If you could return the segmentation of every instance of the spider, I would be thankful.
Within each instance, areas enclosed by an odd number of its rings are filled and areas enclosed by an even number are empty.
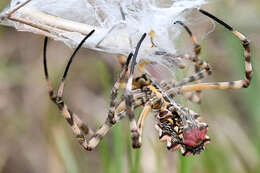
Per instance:
[[[211,18],[229,30],[241,40],[244,48],[245,66],[245,79],[228,82],[202,83],[199,80],[206,77],[211,74],[211,68],[209,64],[200,58],[200,46],[189,28],[182,21],[176,21],[175,24],[180,24],[188,33],[194,45],[194,55],[173,55],[165,53],[168,56],[175,58],[177,57],[191,61],[194,65],[196,73],[189,76],[183,79],[179,82],[163,82],[159,83],[150,75],[144,72],[141,75],[133,76],[135,68],[139,65],[136,61],[141,44],[147,35],[144,33],[137,45],[134,53],[130,53],[127,59],[121,59],[122,69],[111,91],[111,95],[110,104],[106,119],[103,125],[95,132],[91,129],[73,112],[68,108],[63,99],[63,91],[66,77],[72,62],[76,54],[82,45],[94,32],[94,30],[89,33],[81,42],[75,50],[70,58],[66,67],[56,96],[53,90],[49,80],[46,55],[48,38],[46,37],[44,41],[44,51],[43,60],[45,76],[50,99],[55,103],[61,112],[62,116],[67,120],[80,145],[85,149],[90,151],[95,148],[111,128],[114,125],[126,116],[129,118],[130,124],[132,147],[137,148],[141,147],[141,138],[144,121],[147,116],[151,111],[154,115],[156,120],[155,126],[159,133],[159,140],[166,142],[167,150],[174,151],[180,149],[182,154],[185,156],[192,154],[199,154],[211,140],[207,135],[208,125],[199,119],[200,115],[191,110],[176,103],[174,99],[176,95],[183,95],[192,101],[198,103],[200,100],[200,93],[202,90],[217,89],[232,89],[247,88],[252,78],[252,67],[250,59],[250,51],[249,42],[246,37],[221,20],[200,8],[199,12]],[[137,122],[134,115],[134,110],[138,107],[143,107],[142,112]],[[123,96],[117,101],[119,89],[123,89]],[[188,84],[194,82],[194,84]]]

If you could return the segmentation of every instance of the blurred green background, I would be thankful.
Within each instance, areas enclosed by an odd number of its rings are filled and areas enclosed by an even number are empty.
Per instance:
[[[84,151],[76,141],[67,122],[63,119],[55,105],[48,98],[47,89],[44,79],[42,64],[42,47],[43,37],[29,33],[17,32],[12,28],[0,27],[0,143],[0,172],[6,173],[13,172],[27,173],[34,172],[66,172],[70,173],[93,172],[101,172],[116,173],[127,172],[131,173],[142,172],[189,173],[187,172],[214,173],[232,172],[241,173],[257,173],[260,169],[260,107],[259,103],[260,93],[258,89],[260,85],[259,68],[260,62],[257,55],[260,48],[260,0],[217,0],[203,7],[233,26],[246,35],[251,42],[254,73],[253,81],[248,89],[220,91],[208,91],[203,93],[201,105],[196,105],[186,102],[184,103],[201,114],[204,121],[209,124],[209,132],[212,142],[200,156],[191,156],[184,158],[177,152],[168,152],[164,143],[159,142],[157,132],[154,128],[153,117],[149,117],[145,124],[142,149],[133,150],[130,145],[128,121],[124,120],[113,128],[98,147],[92,152]],[[103,54],[88,50],[82,49],[73,65],[68,77],[65,90],[65,100],[78,115],[94,129],[104,122],[107,109],[110,89],[115,80],[120,67],[115,56]],[[213,33],[201,36],[202,52],[203,56],[213,67],[213,74],[208,81],[224,81],[244,77],[244,70],[243,49],[238,39],[218,24]],[[64,57],[69,57],[73,51],[61,43],[52,41],[49,45],[49,67],[51,82],[57,87],[66,62]],[[0,7],[3,8],[9,1],[1,0]],[[194,24],[189,27],[196,27],[199,32],[198,25]]]

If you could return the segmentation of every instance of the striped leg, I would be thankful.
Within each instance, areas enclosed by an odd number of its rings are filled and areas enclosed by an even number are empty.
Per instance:
[[[73,132],[76,136],[76,137],[80,144],[84,141],[85,137],[86,136],[90,134],[91,136],[93,133],[93,132],[87,125],[83,123],[79,117],[70,110],[67,107],[64,103],[64,102],[57,103],[56,100],[57,100],[57,96],[55,95],[52,87],[49,80],[47,65],[47,58],[46,54],[47,50],[47,45],[48,39],[49,38],[45,37],[44,44],[44,48],[43,52],[44,52],[43,58],[44,68],[45,77],[48,89],[50,99],[56,104],[62,113],[63,116],[67,121],[70,125],[73,131]]]
[[[196,39],[192,34],[191,30],[182,22],[180,21],[176,21],[175,24],[179,24],[184,27],[187,32],[189,35],[193,43],[194,47],[195,56],[194,57],[187,54],[188,55],[186,55],[177,56],[184,59],[186,59],[195,63],[194,68],[195,66],[195,74],[192,75],[183,79],[183,80],[176,84],[174,83],[173,82],[172,87],[179,87],[187,84],[188,83],[194,82],[196,83],[200,83],[200,79],[204,78],[207,76],[211,74],[211,69],[209,64],[208,64],[204,61],[200,59],[200,54],[201,48]],[[198,103],[200,103],[200,97],[201,91],[197,90],[199,91],[192,92],[180,93],[178,94],[182,94],[187,98],[193,102]],[[201,67],[204,70],[200,71]],[[175,56],[177,55],[173,55],[171,56]]]
[[[192,92],[190,96],[187,95],[189,93],[186,93],[186,94],[185,98],[186,97],[191,101],[195,103],[196,103],[200,104],[201,102],[201,92],[203,91],[195,91],[195,93]],[[200,67],[196,65],[195,66],[195,73],[198,73],[200,71]],[[200,80],[196,80],[198,81],[195,81],[195,83],[200,83]]]
[[[173,97],[177,94],[181,94],[186,95],[180,92],[179,92],[178,88],[180,88],[188,83],[194,82],[206,77],[207,76],[211,74],[211,68],[209,64],[203,60],[202,60],[195,56],[196,57],[191,56],[187,54],[185,55],[181,55],[180,57],[184,59],[186,59],[193,62],[198,66],[201,68],[203,68],[203,70],[190,76],[183,79],[178,83],[174,85],[171,86],[172,89],[170,89],[166,92],[172,97]],[[196,91],[200,91],[198,90],[193,90]],[[188,94],[187,96],[189,96]],[[195,99],[194,97],[193,99]]]
[[[137,123],[139,133],[140,133],[141,136],[142,134],[142,132],[144,121],[148,114],[151,112],[152,108],[150,104],[151,103],[149,103],[145,105],[141,114],[138,120],[138,125]]]
[[[180,21],[176,21],[175,24],[179,24],[184,27],[187,32],[189,35],[192,41],[194,46],[194,50],[195,56],[199,61],[200,59],[201,46],[199,45],[197,40],[193,35],[191,31],[184,23]],[[190,100],[196,103],[200,103],[200,99],[201,91],[195,91],[195,93],[185,93],[184,96]],[[194,71],[195,69],[195,74],[199,74],[200,70],[200,65],[196,63],[195,62]],[[210,71],[206,69],[205,68],[205,73],[202,72],[200,75],[204,74],[204,76],[206,76],[210,74]],[[179,84],[184,85],[185,81],[185,79]],[[196,80],[193,82],[197,83],[200,83],[200,80]],[[186,79],[186,81],[192,80],[193,75],[192,77],[191,75],[190,79]]]
[[[178,88],[174,89],[171,89],[170,93],[178,91],[182,92],[193,91],[205,90],[220,89],[234,89],[247,88],[250,84],[253,74],[251,60],[250,49],[250,45],[249,41],[244,35],[237,31],[227,24],[206,11],[200,9],[199,11],[203,14],[211,18],[223,26],[230,31],[241,40],[243,48],[244,48],[245,68],[245,79],[227,82],[204,83],[190,85],[182,86]]]
[[[188,55],[183,55],[182,58],[187,59],[192,61],[198,66],[202,68],[203,68],[203,70],[199,72],[187,77],[183,79],[178,83],[177,82],[176,86],[182,86],[188,83],[189,83],[200,80],[200,79],[204,78],[209,75],[211,74],[211,68],[209,64],[202,60],[196,57],[192,57]]]
[[[200,58],[198,57],[200,57],[201,46],[199,45],[197,40],[193,35],[191,31],[184,23],[180,21],[176,21],[176,22],[173,23],[175,24],[179,24],[184,27],[187,32],[189,35],[192,41],[194,46],[194,50],[196,57]]]
[[[189,35],[191,39],[194,46],[194,48],[195,58],[193,59],[187,58],[192,61],[195,62],[195,75],[193,75],[182,80],[178,85],[181,86],[187,84],[187,83],[195,81],[195,83],[200,83],[199,79],[200,79],[206,76],[211,74],[210,67],[209,65],[205,64],[205,62],[200,59],[200,54],[201,48],[199,44],[198,43],[197,39],[193,36],[191,31],[184,23],[180,21],[177,21],[173,24],[179,24],[185,28],[185,29]],[[198,97],[200,96],[200,92],[195,91],[197,92],[195,93],[199,96]],[[204,70],[200,72],[200,69],[201,67],[205,69]],[[205,66],[202,66],[203,65]]]
[[[115,124],[116,121],[114,117],[115,113],[116,102],[115,101],[118,94],[118,89],[119,91],[121,81],[124,79],[128,70],[128,66],[133,55],[134,54],[130,53],[126,61],[124,67],[123,65],[122,70],[116,82],[111,90],[110,99],[110,105],[108,115],[109,120],[111,124]]]
[[[194,37],[191,31],[184,23],[180,21],[176,21],[175,23],[178,23],[183,26],[189,35],[193,43],[194,47],[195,56],[199,58],[200,58],[201,47],[198,43],[197,39]],[[193,93],[186,93],[183,95],[191,101],[196,103],[200,103],[201,99],[201,91],[195,91],[195,93],[191,92]],[[200,70],[200,66],[196,64],[195,63],[194,69],[195,73],[198,73]],[[195,83],[200,83],[200,80],[196,80],[198,81],[195,81]]]
[[[116,103],[115,101],[118,94],[118,90],[122,79],[125,78],[126,73],[128,70],[128,65],[132,57],[132,54],[130,53],[127,59],[126,63],[122,69],[121,73],[120,73],[118,78],[116,82],[111,90],[110,101],[110,107],[108,112],[108,116],[105,122],[101,127],[89,140],[85,140],[85,144],[84,142],[83,146],[85,145],[88,150],[91,150],[96,147],[101,140],[103,138],[113,125],[120,121],[124,116],[120,115],[122,114],[122,111],[117,110],[120,109],[122,109],[119,103],[119,105],[117,108],[115,107]],[[118,115],[114,115],[116,114],[117,111],[118,113]]]
[[[200,102],[200,96],[196,94],[196,92],[180,92],[175,94],[180,94],[184,96],[184,97],[192,102],[197,103],[199,104]],[[173,80],[169,82],[168,83],[164,81],[160,83],[160,84],[165,91],[166,91],[170,89],[175,87],[176,86],[176,82]],[[171,97],[172,97],[176,96],[172,93]]]
[[[110,109],[108,114],[109,114],[105,122],[101,127],[101,128],[94,133],[91,129],[87,127],[87,125],[82,122],[80,118],[69,109],[65,103],[62,98],[63,94],[64,83],[71,63],[75,55],[81,46],[85,41],[94,31],[93,31],[85,37],[76,49],[70,59],[66,68],[60,85],[59,88],[57,96],[56,97],[48,79],[47,60],[46,60],[47,38],[45,39],[44,44],[44,68],[46,80],[48,87],[50,99],[55,102],[64,118],[65,118],[70,125],[79,143],[87,150],[91,150],[97,146],[100,141],[114,124],[118,122],[121,118],[119,118],[109,115],[115,113],[116,109]],[[118,84],[120,80],[124,77],[124,75],[127,70],[127,64],[120,74],[119,78],[115,84],[113,89],[112,90],[111,94],[111,98],[116,98],[119,84]],[[112,100],[110,104],[111,105],[115,105],[114,100]],[[91,137],[87,138],[88,135],[91,135]],[[131,55],[130,58],[127,60],[130,61]]]
[[[124,95],[126,106],[126,112],[129,118],[130,123],[130,127],[132,143],[133,148],[140,148],[141,146],[141,139],[140,134],[137,128],[136,120],[135,119],[133,110],[134,108],[132,103],[134,102],[133,96],[132,93],[132,86],[134,69],[136,64],[136,60],[138,53],[140,47],[143,40],[145,39],[146,35],[147,34],[143,34],[142,38],[141,38],[136,47],[132,60],[130,72],[126,87]]]
[[[242,87],[247,88],[250,84],[253,74],[251,60],[250,49],[250,45],[249,41],[244,35],[239,32],[235,30],[230,26],[224,22],[217,18],[211,14],[205,11],[200,9],[199,11],[203,14],[211,18],[217,22],[222,25],[227,29],[230,31],[241,40],[243,48],[244,48],[245,66],[245,74],[246,78],[244,80],[240,80],[240,86],[238,81],[231,82],[231,86],[234,82],[236,86],[234,87],[239,88],[239,87],[242,88]]]
[[[133,98],[130,92],[125,92],[125,96],[123,97],[125,97],[126,107],[126,111],[130,121],[130,129],[132,144],[133,148],[140,148],[141,146],[141,140],[140,133],[138,131],[136,121],[134,115],[132,101],[133,103]]]

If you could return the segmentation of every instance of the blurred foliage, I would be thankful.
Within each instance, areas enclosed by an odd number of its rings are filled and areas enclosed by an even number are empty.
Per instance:
[[[191,156],[187,158],[182,157],[180,153],[169,153],[163,143],[158,142],[157,132],[153,129],[153,121],[147,120],[143,135],[144,142],[142,148],[138,150],[132,150],[129,134],[129,124],[127,119],[116,125],[93,152],[86,152],[79,146],[72,133],[70,128],[62,118],[55,105],[49,101],[43,75],[42,62],[42,37],[26,33],[18,32],[11,28],[0,27],[0,115],[0,172],[6,173],[11,172],[66,172],[70,173],[89,172],[127,172],[131,173],[140,172],[178,172],[182,173],[195,172],[221,173],[225,172],[258,173],[260,168],[260,109],[259,102],[260,94],[259,89],[260,85],[258,51],[260,47],[259,19],[260,15],[260,0],[254,0],[246,1],[242,0],[219,0],[204,7],[243,33],[251,40],[254,77],[251,86],[247,89],[232,91],[211,91],[203,92],[202,104],[198,106],[182,100],[179,101],[190,106],[196,111],[200,112],[203,118],[209,125],[209,132],[212,142],[200,156]],[[114,56],[104,54],[82,49],[73,65],[66,84],[65,93],[65,99],[71,107],[94,129],[101,125],[104,121],[109,100],[110,89],[117,76],[119,67]],[[213,67],[213,76],[208,79],[211,81],[221,81],[233,79],[240,79],[244,74],[243,49],[238,39],[220,25],[216,25],[214,32],[201,39],[203,59],[207,60]],[[60,43],[52,41],[49,46],[49,61],[51,81],[57,87],[65,64],[64,57],[69,57],[72,51]],[[0,0],[0,9],[8,2]],[[136,114],[140,113],[139,109]]]

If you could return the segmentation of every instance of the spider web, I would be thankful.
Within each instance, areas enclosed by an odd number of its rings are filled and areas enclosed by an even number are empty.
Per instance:
[[[154,30],[154,38],[155,48],[151,48],[152,44],[148,35],[144,41],[137,60],[139,62],[143,60],[153,61],[170,69],[176,66],[175,64],[165,59],[163,55],[157,54],[155,57],[156,52],[165,52],[173,54],[177,51],[175,44],[184,28],[178,27],[172,23],[177,20],[185,21],[186,15],[190,13],[194,8],[198,8],[202,5],[206,3],[206,0],[120,0],[32,0],[27,4],[13,14],[13,17],[20,18],[47,29],[51,32],[45,32],[33,27],[12,21],[8,20],[6,15],[19,4],[27,0],[11,0],[9,5],[0,15],[0,24],[12,26],[21,31],[25,31],[48,36],[63,42],[70,47],[75,47],[82,39],[85,35],[93,29],[97,29],[94,34],[83,46],[94,50],[117,54],[128,55],[134,48],[143,33],[150,33]],[[55,16],[54,20],[50,20],[50,16]]]

